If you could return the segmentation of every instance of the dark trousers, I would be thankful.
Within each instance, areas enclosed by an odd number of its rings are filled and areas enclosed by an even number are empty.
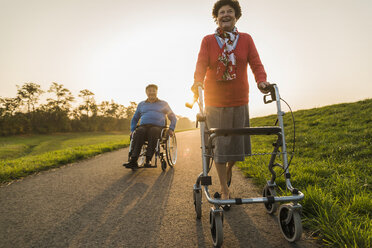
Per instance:
[[[141,151],[141,149],[146,140],[148,143],[146,154],[146,162],[148,162],[152,159],[157,143],[157,141],[160,137],[162,127],[153,125],[142,125],[138,127],[137,127],[132,138],[132,146],[133,148],[131,154],[131,159],[137,161]]]

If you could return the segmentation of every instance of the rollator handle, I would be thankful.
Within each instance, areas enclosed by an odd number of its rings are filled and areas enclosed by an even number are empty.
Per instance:
[[[276,84],[270,84],[270,85],[265,88],[265,89],[269,90],[269,93],[265,95],[264,96],[264,103],[266,104],[270,103],[274,101],[276,101],[276,97],[274,85]],[[268,97],[271,96],[271,99],[267,99],[267,97]]]
[[[189,102],[185,103],[185,105],[186,107],[192,109],[194,104],[197,102],[198,98],[198,97],[199,96],[195,95],[194,94],[193,101],[192,103],[187,103]]]
[[[195,102],[191,103],[185,103],[185,106],[188,108],[192,109]]]

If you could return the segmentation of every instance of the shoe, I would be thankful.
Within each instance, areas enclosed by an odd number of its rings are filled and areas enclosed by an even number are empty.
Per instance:
[[[145,169],[146,168],[151,168],[152,167],[151,163],[147,162],[144,164]]]
[[[122,165],[126,168],[130,169],[133,168],[131,169],[136,168],[134,169],[138,168],[138,166],[137,162],[131,161],[127,162],[129,163],[125,163]]]
[[[231,205],[229,204],[224,204],[226,205],[221,205],[221,206],[225,211],[229,211],[231,207]],[[215,192],[214,197],[214,198],[219,199],[221,198],[221,194],[219,192]],[[229,198],[227,199],[230,199],[230,195]]]
[[[130,168],[131,167],[131,163],[129,162],[125,163],[123,163],[122,166],[124,166],[126,168]]]
[[[139,167],[137,163],[137,162],[130,167],[132,170],[137,170]]]
[[[222,207],[225,211],[229,211],[231,207],[231,205],[229,204],[225,204],[227,205],[222,205]],[[232,199],[231,198],[230,196],[231,196],[229,192],[228,197],[228,199]],[[230,181],[231,183],[231,178]]]
[[[231,205],[229,204],[225,204],[227,205],[222,205],[222,207],[225,211],[229,211],[231,209]]]

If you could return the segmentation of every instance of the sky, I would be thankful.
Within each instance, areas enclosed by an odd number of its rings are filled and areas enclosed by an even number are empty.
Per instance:
[[[98,103],[112,100],[127,107],[130,101],[139,102],[146,99],[145,86],[152,82],[159,86],[159,98],[167,101],[175,113],[194,120],[197,112],[196,105],[192,110],[185,108],[185,103],[192,100],[191,88],[197,58],[202,38],[217,29],[211,14],[215,0],[136,0],[0,0],[0,97],[16,97],[17,85],[32,82],[39,84],[46,92],[53,81],[62,84],[77,97],[81,89],[88,89],[93,92]],[[357,101],[372,97],[372,0],[255,0],[241,0],[242,14],[236,25],[239,31],[249,33],[253,38],[268,76],[268,81],[278,85],[281,97],[289,103],[293,110],[314,108],[332,104]],[[262,95],[257,88],[252,73],[248,68],[250,88],[250,117],[262,116],[276,113],[275,104],[263,104]]]

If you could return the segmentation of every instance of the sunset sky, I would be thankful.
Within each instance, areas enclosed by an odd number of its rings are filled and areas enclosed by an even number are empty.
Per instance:
[[[214,32],[216,26],[211,15],[214,0],[139,0],[135,1],[117,0],[0,0],[0,97],[12,97],[16,96],[16,86],[28,82],[38,83],[46,91],[52,82],[60,83],[72,91],[76,98],[81,89],[88,89],[93,92],[98,103],[104,100],[112,100],[126,106],[132,101],[138,102],[146,98],[144,88],[148,83],[159,84],[159,98],[166,100],[176,114],[194,119],[196,108],[191,111],[185,108],[184,103],[192,100],[191,86],[198,53],[203,36]],[[240,0],[243,14],[236,26],[240,32],[246,32],[252,35],[268,76],[268,81],[278,84],[281,95],[295,110],[317,107],[336,103],[356,101],[372,97],[372,0],[264,0],[260,1]],[[250,112],[253,117],[275,113],[275,105],[267,106],[262,103],[262,96],[255,84],[252,73],[249,68],[250,96]]]

